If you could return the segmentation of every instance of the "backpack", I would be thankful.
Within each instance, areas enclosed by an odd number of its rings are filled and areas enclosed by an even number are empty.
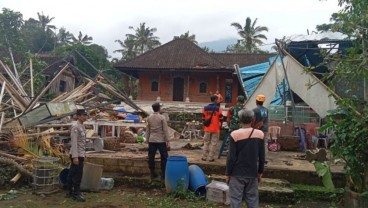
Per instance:
[[[207,127],[210,126],[213,115],[215,111],[212,111],[210,118],[206,119],[203,121],[203,125]]]

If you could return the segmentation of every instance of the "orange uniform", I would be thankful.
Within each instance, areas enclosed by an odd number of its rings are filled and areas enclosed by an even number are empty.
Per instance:
[[[210,125],[208,127],[204,126],[204,131],[207,132],[215,133],[219,133],[221,128],[220,123],[223,120],[222,109],[218,106],[214,104],[209,104],[202,109],[202,119],[205,120],[210,118],[212,113],[213,113]]]

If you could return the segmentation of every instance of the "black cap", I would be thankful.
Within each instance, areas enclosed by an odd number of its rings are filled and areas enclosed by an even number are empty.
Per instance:
[[[161,107],[163,105],[158,102],[156,102],[152,104],[152,107]]]
[[[87,111],[84,109],[77,109],[77,110],[76,114],[79,115],[87,115]]]

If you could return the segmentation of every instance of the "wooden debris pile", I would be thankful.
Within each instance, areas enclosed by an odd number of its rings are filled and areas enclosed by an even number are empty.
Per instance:
[[[142,115],[148,114],[139,107],[125,94],[112,85],[107,78],[101,75],[94,78],[86,77],[82,77],[83,82],[72,90],[62,93],[51,100],[44,102],[43,99],[54,82],[60,82],[64,72],[68,69],[75,68],[70,63],[66,63],[52,78],[39,93],[34,94],[32,85],[34,77],[30,77],[31,87],[27,87],[19,80],[22,80],[17,73],[13,73],[9,67],[0,61],[0,82],[1,86],[0,95],[0,165],[11,165],[19,172],[11,181],[16,182],[22,175],[28,177],[32,176],[31,167],[31,160],[46,155],[60,158],[62,162],[68,161],[65,146],[67,142],[62,139],[69,136],[68,128],[70,127],[76,109],[82,107],[91,111],[91,115],[95,114],[95,119],[99,119],[116,120],[116,113],[113,109],[112,103],[122,101]],[[115,144],[119,140],[110,143],[116,151],[120,146]],[[56,135],[59,140],[54,139]]]

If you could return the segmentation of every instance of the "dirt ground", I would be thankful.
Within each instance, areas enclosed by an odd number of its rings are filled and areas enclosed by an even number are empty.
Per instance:
[[[35,194],[32,194],[32,189],[28,188],[16,189],[16,193],[8,198],[13,198],[0,201],[0,208],[47,208],[51,207],[62,208],[66,207],[71,208],[116,208],[120,207],[127,208],[143,208],[147,207],[172,208],[219,208],[230,207],[225,205],[208,202],[203,198],[198,198],[191,194],[187,194],[181,199],[165,193],[165,189],[152,189],[132,188],[124,186],[118,186],[109,191],[104,191],[97,193],[84,193],[87,201],[85,202],[76,202],[71,199],[65,197],[65,192],[62,190],[56,193],[44,196]],[[295,204],[275,204],[261,203],[261,208],[292,208],[296,207],[305,208],[312,208],[329,207],[331,204],[324,202],[300,201]],[[10,190],[0,190],[0,195],[8,192]]]

